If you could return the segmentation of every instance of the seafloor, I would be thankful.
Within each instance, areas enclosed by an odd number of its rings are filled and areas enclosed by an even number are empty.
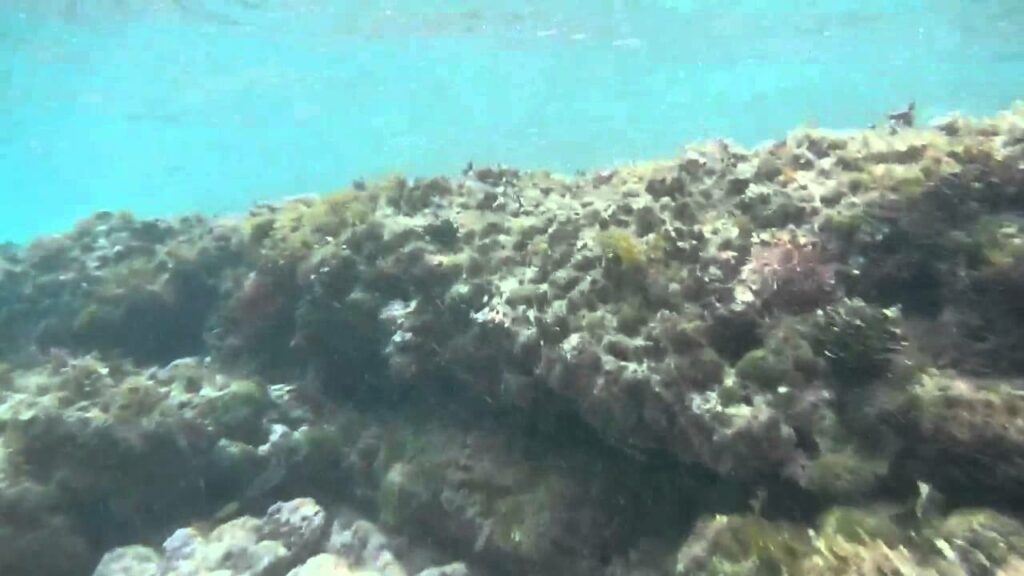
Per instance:
[[[990,119],[951,117],[921,129],[901,125],[848,133],[804,129],[752,151],[719,140],[688,148],[679,158],[568,177],[501,167],[468,167],[460,177],[359,182],[341,193],[254,207],[248,215],[226,219],[138,220],[127,214],[98,213],[69,232],[0,254],[0,569],[3,576],[96,575],[688,575],[1024,575],[1024,148],[1024,105]]]

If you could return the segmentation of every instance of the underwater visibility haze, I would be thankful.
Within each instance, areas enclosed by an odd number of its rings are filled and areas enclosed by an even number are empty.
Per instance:
[[[673,154],[686,142],[723,137],[748,145],[779,137],[798,124],[860,129],[890,109],[917,98],[925,118],[958,110],[974,114],[993,113],[1019,96],[1024,20],[1012,2],[994,0],[796,1],[719,3],[693,0],[485,1],[370,0],[361,2],[240,0],[3,0],[0,11],[0,240],[26,241],[37,234],[57,232],[96,210],[130,209],[144,216],[166,216],[190,211],[239,212],[255,201],[336,190],[356,178],[378,177],[396,171],[419,176],[456,173],[469,160],[569,173]]]
[[[1024,6],[1005,0],[774,1],[637,0],[545,1],[0,0],[0,433],[0,576],[737,576],[1010,576],[1024,573],[1024,104]]]

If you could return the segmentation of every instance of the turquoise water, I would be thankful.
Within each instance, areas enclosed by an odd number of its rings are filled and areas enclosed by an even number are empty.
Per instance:
[[[715,1],[589,0],[423,2],[368,0],[358,2],[241,0],[0,0],[0,239],[18,241],[61,229],[94,210],[129,209],[151,217],[198,210],[207,212],[240,211],[253,201],[340,188],[353,179],[398,171],[413,175],[455,172],[469,160],[566,171],[671,155],[689,140],[725,136],[748,145],[779,136],[798,124],[859,128],[915,98],[924,118],[956,109],[975,114],[991,113],[1024,95],[1024,16],[1013,1]]]

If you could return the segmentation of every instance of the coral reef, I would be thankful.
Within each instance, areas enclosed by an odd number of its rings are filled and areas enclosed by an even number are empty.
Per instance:
[[[599,446],[547,446],[540,441],[462,422],[463,416],[439,414],[432,406],[417,412],[364,412],[340,405],[324,414],[320,395],[287,385],[267,385],[257,380],[229,376],[197,358],[182,359],[165,367],[140,370],[125,362],[105,362],[98,358],[55,355],[46,367],[14,371],[0,396],[0,426],[4,440],[0,518],[12,535],[5,573],[76,574],[104,549],[138,540],[159,539],[168,528],[191,520],[224,518],[260,506],[276,495],[319,493],[357,506],[401,534],[431,539],[477,560],[501,562],[522,572],[588,573],[630,539],[631,531],[669,530],[698,506],[702,496],[722,489],[691,479],[688,493],[679,493],[678,471],[634,463]],[[66,549],[54,567],[38,564],[31,541],[42,537]]]
[[[81,523],[100,523],[104,529],[92,536],[100,546],[119,542],[130,535],[137,537],[169,522],[179,522],[204,513],[208,514],[246,490],[251,478],[260,474],[271,458],[258,453],[272,424],[291,419],[284,398],[274,398],[266,388],[249,380],[233,379],[212,372],[196,359],[179,360],[167,367],[142,372],[122,363],[107,363],[93,356],[73,358],[55,354],[47,366],[13,373],[11,385],[1,392],[0,422],[7,456],[5,472],[11,480],[37,487],[43,496],[61,505]]]
[[[1024,374],[1024,106],[989,119],[950,118],[928,127],[896,114],[897,128],[847,132],[803,130],[751,151],[720,140],[688,147],[679,158],[570,177],[498,167],[468,167],[461,176],[411,180],[395,176],[331,194],[260,205],[239,217],[145,221],[125,214],[97,214],[68,233],[0,251],[0,570],[5,574],[86,574],[107,550],[97,573],[152,573],[155,569],[249,573],[596,574],[1009,574],[1021,568],[1021,393]],[[275,500],[315,509],[309,534],[270,533],[287,505],[255,520]],[[384,541],[380,531],[439,550],[444,561],[417,565]],[[363,519],[327,529],[340,506],[352,506]],[[38,554],[44,541],[62,553]],[[430,568],[459,560],[467,567]]]
[[[18,253],[8,255],[0,269],[7,269],[2,277],[5,305],[0,311],[0,353],[9,358],[16,358],[28,342],[41,349],[60,348],[89,352],[94,350],[115,353],[147,363],[164,363],[203,351],[207,317],[221,296],[221,275],[232,275],[238,252],[232,244],[232,236],[202,217],[190,217],[174,222],[137,220],[129,214],[102,213],[82,222],[68,235],[38,239]]]

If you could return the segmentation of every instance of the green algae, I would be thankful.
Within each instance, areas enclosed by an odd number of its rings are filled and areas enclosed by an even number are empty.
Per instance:
[[[801,574],[801,562],[814,553],[809,532],[791,524],[769,521],[753,515],[705,517],[696,527],[691,542],[684,546],[679,555],[676,571],[678,575],[721,576],[791,576]]]
[[[781,387],[800,389],[812,381],[820,371],[819,362],[811,346],[801,334],[801,326],[794,324],[785,324],[768,334],[762,347],[747,352],[734,366],[735,375],[743,383],[751,384],[762,390],[774,391]]]
[[[981,218],[976,224],[970,236],[976,243],[984,265],[991,269],[1005,269],[1024,259],[1024,219],[1004,216],[990,216]]]
[[[647,262],[647,257],[642,243],[636,236],[627,230],[617,228],[600,232],[596,237],[596,242],[599,249],[604,256],[614,260],[626,268],[634,269],[643,267]]]
[[[842,382],[850,384],[861,384],[885,374],[889,367],[892,355],[902,349],[905,342],[900,330],[900,314],[898,308],[880,308],[870,305],[859,299],[846,299],[817,313],[813,339],[818,350],[823,354],[836,377]]]
[[[389,468],[378,489],[376,502],[380,521],[386,526],[411,528],[424,525],[426,516],[440,504],[438,500],[443,482],[443,468],[436,463],[412,462],[413,463],[398,462]]]
[[[889,546],[899,546],[907,543],[910,535],[905,527],[898,525],[894,518],[900,510],[890,507],[880,506],[866,507],[836,506],[826,511],[818,520],[818,531],[822,539],[841,538],[849,543],[864,544],[879,540]]]
[[[764,348],[749,351],[736,365],[735,370],[736,376],[742,380],[766,389],[773,389],[784,384],[791,369],[791,364],[787,358],[781,357]]]
[[[317,198],[293,200],[267,213],[258,213],[245,220],[241,225],[250,246],[260,251],[263,260],[271,262],[298,262],[317,247],[328,244],[369,223],[377,210],[381,195],[376,190],[356,191],[345,190]]]
[[[807,464],[806,478],[802,484],[806,488],[821,496],[840,501],[854,501],[865,498],[874,492],[888,471],[888,461],[882,458],[865,454],[854,448],[845,449],[824,453]]]
[[[1019,560],[1024,554],[1024,526],[1018,521],[1010,517],[988,509],[961,509],[950,514],[937,528],[927,531],[928,536],[938,545],[947,547],[955,552],[962,566],[971,574],[997,574],[997,569],[1014,559]]]
[[[234,381],[226,391],[215,393],[209,404],[209,420],[220,428],[225,437],[254,443],[259,441],[262,434],[262,418],[273,405],[265,387],[255,382],[246,380]]]

